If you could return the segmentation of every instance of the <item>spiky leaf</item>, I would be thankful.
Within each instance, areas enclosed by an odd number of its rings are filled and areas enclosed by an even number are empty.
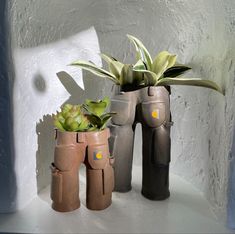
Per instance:
[[[131,35],[127,35],[127,36],[134,45],[138,55],[138,59],[139,58],[144,62],[146,63],[148,70],[151,70],[152,68],[152,59],[150,54],[146,48],[140,40],[135,37]]]
[[[112,116],[118,114],[115,112],[108,112],[110,113],[106,113],[99,117],[102,119],[102,120],[106,118],[107,116],[111,116],[112,118]]]
[[[147,70],[146,64],[140,59],[140,61],[139,59],[133,67],[133,70],[137,71],[142,70]]]
[[[107,62],[108,64],[113,61],[117,61],[118,60],[113,57],[103,53],[100,53],[101,58]]]
[[[115,75],[116,78],[119,78],[121,74],[121,71],[124,65],[124,64],[118,61],[114,58],[105,54],[101,53],[100,55],[102,59],[103,59],[108,63],[110,72]]]
[[[111,115],[105,115],[107,116],[103,118],[101,122],[102,122],[101,127],[100,125],[100,130],[103,130],[106,126],[108,122],[112,117]]]
[[[129,84],[133,84],[134,80],[133,72],[133,68],[132,65],[129,64],[125,64],[122,69],[121,75],[120,78],[120,84],[124,86],[125,85]]]
[[[83,131],[88,129],[89,127],[89,122],[87,118],[88,117],[82,116],[81,122],[78,128],[77,127],[77,131]]]
[[[63,107],[63,111],[65,111],[66,112],[71,110],[73,106],[74,105],[69,104],[65,104]]]
[[[54,115],[54,120],[55,118],[63,125],[65,121],[65,119],[61,112],[57,112],[57,115]]]
[[[145,69],[145,68],[142,64],[141,66],[141,62],[139,62],[134,66],[133,70],[137,72],[144,73],[145,77],[144,75],[144,81],[146,82],[144,82],[146,86],[150,86],[155,85],[160,77],[160,76],[151,71]]]
[[[95,101],[88,99],[86,99],[85,104],[83,107],[90,113],[94,115],[99,116],[103,115],[106,109],[110,103],[110,101],[109,97],[105,97],[103,100]]]
[[[89,121],[92,125],[92,126],[97,128],[98,130],[99,128],[102,124],[102,122],[101,118],[95,115],[89,114],[88,113],[87,117]]]
[[[123,69],[124,64],[121,63],[116,61],[112,61],[111,63],[110,61],[109,68],[111,73],[114,74],[117,79],[119,79],[121,75],[122,67]]]
[[[70,65],[75,66],[77,66],[83,69],[91,72],[96,75],[104,78],[106,77],[114,82],[114,83],[119,84],[119,82],[117,78],[111,73],[101,68],[90,62],[85,61],[81,60],[77,60],[79,61],[76,61],[70,64]]]
[[[171,54],[167,51],[163,51],[159,53],[154,60],[152,68],[152,71],[155,73],[160,77],[166,70],[174,65],[176,61],[176,55],[173,55]]]
[[[179,85],[183,85],[196,86],[204,87],[212,89],[217,91],[221,93],[222,94],[224,94],[221,88],[214,82],[210,80],[206,80],[199,78],[170,78],[166,77],[166,78],[159,80],[156,85],[159,86]]]
[[[179,76],[183,74],[187,71],[191,69],[192,68],[182,65],[178,65],[174,66],[170,68],[169,68],[165,71],[163,75],[165,76],[163,77],[171,77],[171,78]]]
[[[64,127],[63,126],[58,119],[54,119],[54,126],[61,131],[65,131]]]

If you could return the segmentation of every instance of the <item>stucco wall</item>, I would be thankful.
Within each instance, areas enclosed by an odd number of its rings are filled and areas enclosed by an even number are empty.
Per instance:
[[[38,60],[36,47],[49,44],[53,48],[53,43],[77,34],[83,30],[94,26],[98,35],[101,50],[125,62],[133,62],[135,52],[126,38],[127,33],[134,35],[142,40],[153,56],[158,52],[165,49],[177,54],[180,62],[185,63],[193,67],[193,71],[187,76],[208,78],[215,81],[226,89],[225,97],[213,91],[206,89],[182,87],[173,87],[171,101],[173,121],[176,123],[172,129],[172,157],[171,170],[185,178],[191,182],[202,191],[211,203],[215,212],[224,217],[226,206],[226,198],[229,161],[228,155],[231,148],[235,106],[234,77],[235,62],[234,39],[235,5],[233,0],[201,0],[195,1],[191,0],[159,1],[135,1],[79,0],[63,1],[65,0],[47,1],[24,0],[20,1],[12,0],[10,10],[11,17],[13,45],[12,49],[17,59],[17,51],[33,51]],[[95,97],[100,97],[106,94],[111,94],[111,82],[96,80],[96,90],[91,79],[86,78],[85,83],[86,93],[79,92],[82,101],[86,96]],[[141,164],[141,152],[139,146],[135,150],[135,164]],[[35,127],[38,119],[34,119],[29,127],[29,131],[36,136]],[[58,107],[59,103],[50,102],[51,112]],[[36,158],[35,146],[31,153],[30,157]],[[16,69],[24,63],[19,57]],[[17,75],[16,80],[21,83],[22,75]],[[53,70],[49,67],[44,70],[50,74]],[[140,142],[140,131],[135,141]],[[27,100],[27,90],[25,86],[24,96]],[[45,146],[45,142],[41,141],[41,147]],[[15,98],[15,106],[19,102]],[[84,76],[90,76],[86,72]],[[19,141],[18,147],[22,146]],[[26,154],[30,151],[25,149]],[[18,153],[18,157],[23,157]],[[41,96],[40,92],[36,95]],[[74,96],[73,101],[77,100]]]
[[[15,168],[17,177],[18,187],[18,204],[20,208],[26,202],[30,201],[37,193],[42,188],[49,184],[50,180],[50,164],[53,160],[54,136],[53,127],[53,123],[51,114],[56,112],[64,102],[72,102],[76,98],[78,103],[82,97],[78,94],[83,92],[75,82],[71,83],[71,78],[64,73],[64,70],[70,74],[74,74],[74,68],[67,65],[72,61],[76,60],[78,56],[86,60],[90,60],[96,63],[100,64],[101,62],[98,56],[99,50],[98,39],[93,27],[91,28],[59,41],[38,46],[31,48],[15,48],[13,53],[15,69],[15,79],[13,96],[14,104],[14,131],[16,158],[15,162],[16,164]],[[80,71],[73,77],[81,76]],[[98,86],[93,88],[100,88]]]

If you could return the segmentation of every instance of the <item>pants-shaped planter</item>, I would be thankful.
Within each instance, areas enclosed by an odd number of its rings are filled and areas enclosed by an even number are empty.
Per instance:
[[[54,161],[52,164],[52,179],[51,190],[52,208],[57,211],[65,212],[74,210],[80,207],[79,190],[79,175],[78,171],[81,164],[84,162],[86,166],[87,185],[86,198],[86,202],[87,208],[94,210],[101,210],[107,208],[111,203],[112,193],[114,185],[114,180],[112,164],[113,159],[110,158],[108,143],[109,133],[109,129],[97,132],[61,132],[57,130],[56,138],[57,140],[57,144],[55,148]]]
[[[114,171],[115,179],[115,191],[126,192],[131,189],[131,183],[134,137],[135,127],[137,123],[142,123],[143,143],[143,164],[142,187],[142,194],[146,197],[153,200],[160,200],[165,199],[170,196],[169,187],[169,174],[170,152],[171,143],[170,136],[170,128],[172,124],[171,120],[169,91],[164,87],[147,87],[133,91],[121,92],[116,87],[114,96],[111,103],[111,111],[118,113],[112,118],[110,146],[112,154],[115,155]]]

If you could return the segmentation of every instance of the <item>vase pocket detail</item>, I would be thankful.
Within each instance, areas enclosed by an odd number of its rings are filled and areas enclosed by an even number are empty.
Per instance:
[[[142,105],[142,116],[144,124],[148,126],[149,127],[155,128],[161,126],[166,120],[166,112],[165,103],[163,102],[143,102]]]
[[[51,189],[51,193],[50,195],[52,200],[57,203],[61,203],[62,201],[62,185],[63,181],[61,180],[63,180],[62,175],[58,169],[54,167],[53,163],[51,166],[52,172],[52,180]]]
[[[134,114],[132,110],[132,106],[130,101],[114,99],[112,99],[111,102],[111,110],[116,113],[112,118],[112,122],[117,125],[124,125],[130,123],[128,124],[132,124],[134,116]]]
[[[106,145],[91,145],[89,146],[88,147],[88,161],[90,165],[93,169],[103,169],[105,166],[107,162],[109,154],[108,146]]]
[[[71,145],[72,146],[58,145],[55,148],[55,165],[59,170],[64,171],[68,171],[72,169],[75,164],[76,166],[77,160],[77,152],[75,146]]]

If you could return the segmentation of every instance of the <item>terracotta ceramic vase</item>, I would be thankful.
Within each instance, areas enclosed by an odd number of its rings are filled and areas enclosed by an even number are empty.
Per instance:
[[[105,130],[93,132],[64,132],[56,131],[56,138],[57,142],[54,155],[54,162],[51,166],[52,170],[51,199],[53,200],[52,207],[55,211],[65,212],[74,210],[80,207],[79,190],[79,173],[78,173],[81,163],[85,163],[86,167],[87,184],[86,199],[86,205],[88,209],[95,210],[101,210],[107,208],[111,203],[114,184],[113,168],[112,167],[113,160],[110,156],[109,152],[108,139],[110,135],[109,129],[105,129]]]

